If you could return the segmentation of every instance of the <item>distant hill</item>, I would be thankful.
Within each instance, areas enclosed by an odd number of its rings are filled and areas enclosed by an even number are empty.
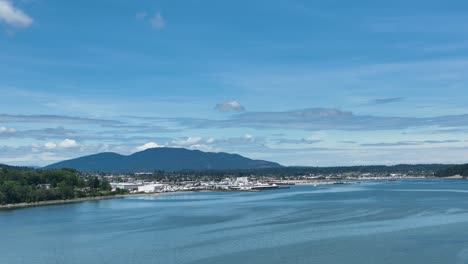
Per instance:
[[[277,163],[260,160],[253,160],[236,154],[204,152],[197,150],[191,150],[180,148],[152,148],[129,155],[122,155],[115,153],[101,153],[64,161],[49,165],[44,168],[49,169],[72,168],[84,172],[98,172],[121,173],[144,172],[151,172],[159,170],[168,171],[191,170],[216,170],[278,168],[282,166]]]
[[[0,168],[5,169],[23,170],[32,169],[31,167],[15,166],[8,165],[4,164],[0,164]]]
[[[13,166],[8,165],[4,164],[0,164],[0,168],[12,168]]]
[[[399,164],[395,165],[372,165],[350,166],[319,167],[296,166],[273,168],[268,168],[257,170],[245,170],[243,173],[254,175],[271,175],[288,176],[292,175],[294,176],[314,174],[317,175],[322,174],[326,175],[335,174],[358,173],[387,174],[409,174],[413,175],[417,174],[429,176],[435,173],[451,166],[452,165],[438,164]]]
[[[446,168],[439,170],[436,174],[436,176],[441,177],[448,177],[458,175],[466,177],[468,177],[468,164],[463,164],[461,165],[455,165],[449,166]]]

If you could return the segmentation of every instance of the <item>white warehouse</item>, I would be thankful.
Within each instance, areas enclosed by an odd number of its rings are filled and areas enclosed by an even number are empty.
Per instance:
[[[138,192],[140,192],[151,193],[156,192],[162,189],[163,189],[164,185],[162,184],[156,184],[152,183],[154,184],[149,184],[141,186],[138,187]]]

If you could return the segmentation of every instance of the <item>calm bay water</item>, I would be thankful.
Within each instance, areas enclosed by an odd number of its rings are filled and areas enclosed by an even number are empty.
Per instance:
[[[0,211],[0,264],[85,264],[202,263],[318,263],[322,264],[335,263],[425,263],[468,263],[468,180],[428,180],[423,181],[372,182],[349,185],[319,186],[296,186],[288,190],[270,191],[258,193],[198,193],[167,195],[156,197],[139,197],[5,211]]]

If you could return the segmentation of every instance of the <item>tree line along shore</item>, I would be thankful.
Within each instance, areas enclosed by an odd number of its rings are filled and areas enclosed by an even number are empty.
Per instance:
[[[21,168],[5,166],[0,168],[0,205],[15,204],[31,204],[48,201],[60,201],[78,199],[87,199],[91,198],[112,196],[126,194],[127,192],[123,190],[112,191],[109,183],[105,178],[93,177],[84,177],[74,170],[69,169],[51,170],[42,170],[27,168]]]

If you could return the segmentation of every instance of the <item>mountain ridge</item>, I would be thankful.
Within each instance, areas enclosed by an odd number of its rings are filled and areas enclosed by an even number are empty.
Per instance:
[[[159,170],[168,171],[193,170],[212,170],[247,169],[274,168],[283,167],[278,163],[261,160],[255,160],[247,158],[237,154],[233,154],[222,152],[205,152],[198,150],[192,150],[181,148],[151,148],[128,155],[124,155],[112,152],[104,152],[76,158],[55,163],[44,167],[46,169],[72,168],[84,172],[132,173],[141,172],[151,172]]]

